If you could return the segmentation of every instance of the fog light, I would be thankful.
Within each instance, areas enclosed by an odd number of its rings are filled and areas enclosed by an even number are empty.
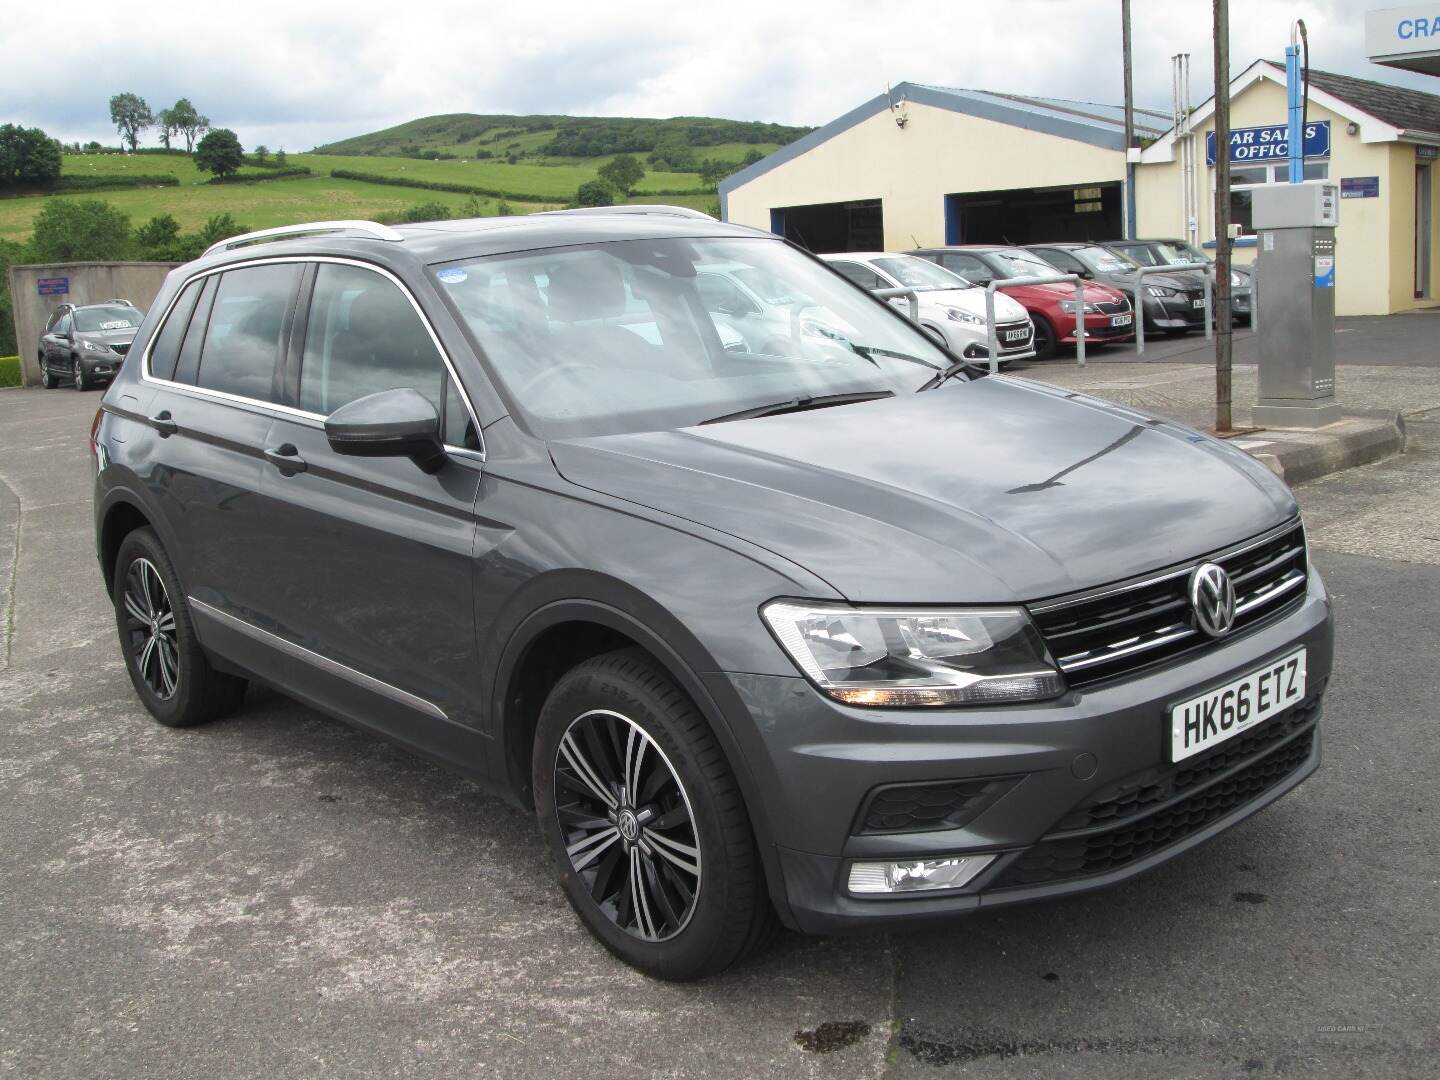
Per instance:
[[[962,888],[995,859],[994,855],[972,855],[920,860],[888,862],[857,862],[852,864],[848,880],[849,891],[856,894],[890,894]]]

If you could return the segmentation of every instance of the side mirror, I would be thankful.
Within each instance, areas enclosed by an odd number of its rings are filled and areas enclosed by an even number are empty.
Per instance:
[[[325,421],[325,431],[330,445],[337,453],[351,456],[374,457],[402,456],[411,458],[424,472],[433,473],[445,462],[445,453],[441,442],[439,416],[432,403],[416,390],[406,387],[382,391],[359,398],[335,410]]]

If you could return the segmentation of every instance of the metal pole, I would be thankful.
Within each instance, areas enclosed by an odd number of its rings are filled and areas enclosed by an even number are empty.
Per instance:
[[[986,309],[987,343],[990,372],[995,375],[999,371],[998,352],[998,340],[995,322],[995,280],[991,280],[986,286]]]
[[[1214,68],[1215,105],[1214,124],[1216,153],[1215,218],[1216,254],[1215,264],[1216,312],[1216,432],[1232,431],[1232,324],[1230,270],[1231,265],[1230,210],[1230,148],[1228,39],[1229,30],[1228,0],[1213,0]]]
[[[1125,238],[1132,239],[1136,236],[1137,220],[1135,183],[1136,177],[1136,166],[1130,160],[1130,149],[1135,146],[1132,65],[1131,0],[1121,0],[1124,97],[1124,116],[1126,159],[1126,205]]]
[[[1075,293],[1075,301],[1077,365],[1083,368],[1086,364],[1086,338],[1084,320],[1084,281],[1076,276],[1074,281]]]
[[[1302,128],[1302,93],[1300,79],[1299,48],[1294,40],[1295,32],[1292,27],[1292,41],[1285,49],[1287,100],[1287,140],[1288,182],[1298,183],[1303,181],[1304,134]]]

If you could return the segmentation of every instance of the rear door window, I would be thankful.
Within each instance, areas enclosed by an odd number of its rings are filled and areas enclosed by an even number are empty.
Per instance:
[[[223,273],[213,300],[195,384],[200,387],[265,402],[275,401],[275,372],[288,316],[301,267],[294,262],[243,267]]]
[[[939,257],[942,266],[958,273],[973,282],[983,286],[994,279],[994,273],[984,262],[974,255],[959,253],[944,253]]]
[[[889,282],[884,281],[876,272],[859,264],[851,262],[830,262],[831,267],[857,285],[868,290],[875,290],[891,287]]]
[[[198,279],[190,282],[185,286],[156,338],[150,353],[150,372],[154,377],[166,380],[173,380],[181,346],[197,300],[203,287],[203,281]]]

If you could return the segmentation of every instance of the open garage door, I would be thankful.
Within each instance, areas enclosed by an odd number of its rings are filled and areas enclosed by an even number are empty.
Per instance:
[[[945,196],[946,244],[1019,244],[1114,239],[1122,236],[1122,186],[1118,181],[1071,187],[1035,188],[952,194]]]
[[[871,199],[778,208],[771,210],[772,231],[816,253],[876,250],[884,249],[884,236],[881,200]]]

